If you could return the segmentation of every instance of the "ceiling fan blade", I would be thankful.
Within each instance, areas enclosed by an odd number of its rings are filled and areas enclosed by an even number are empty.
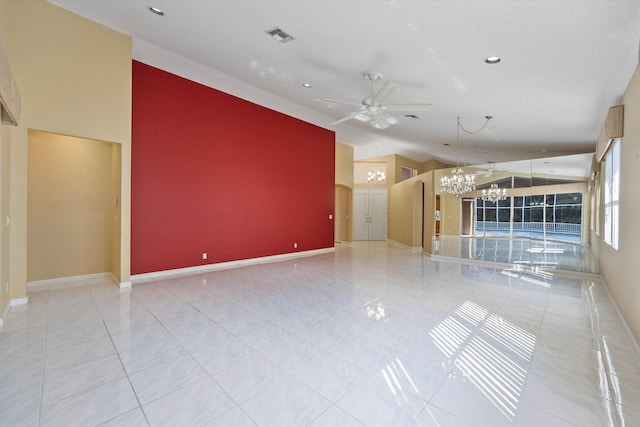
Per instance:
[[[385,129],[389,127],[390,125],[385,116],[380,109],[376,109],[373,111],[369,111],[369,113],[376,123],[380,129]]]
[[[374,97],[373,97],[371,101],[371,105],[375,105],[380,104],[398,87],[397,83],[391,81],[387,81]]]
[[[405,111],[409,112],[426,111],[430,110],[432,105],[430,104],[388,104],[382,106],[383,109],[389,111]]]
[[[331,125],[334,125],[342,123],[354,118],[360,114],[362,113],[360,111],[349,114],[349,115],[331,123]]]
[[[326,98],[320,99],[321,102],[328,104],[335,104],[346,105],[362,107],[363,105],[360,103],[353,102],[341,100]]]

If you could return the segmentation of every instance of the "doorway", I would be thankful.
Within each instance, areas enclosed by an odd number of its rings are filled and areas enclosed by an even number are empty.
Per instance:
[[[339,243],[346,241],[350,242],[352,240],[351,231],[351,204],[352,190],[348,187],[340,185],[335,185],[335,206],[334,235],[334,242]]]
[[[387,189],[356,189],[354,192],[354,211],[353,220],[354,240],[387,240]]]
[[[470,236],[473,234],[474,212],[474,199],[462,199],[462,203],[461,210],[462,214],[461,217],[462,224],[461,225],[461,236]]]
[[[94,274],[120,274],[120,207],[121,145],[107,142],[31,130],[28,135],[27,220],[27,282],[36,282],[61,278],[86,276]]]

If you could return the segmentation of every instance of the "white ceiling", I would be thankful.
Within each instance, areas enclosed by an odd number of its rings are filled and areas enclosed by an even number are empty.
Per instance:
[[[532,0],[528,1],[362,0],[146,0],[50,0],[55,4],[134,37],[134,59],[144,59],[143,49],[136,46],[158,47],[187,59],[202,74],[225,74],[244,85],[245,98],[285,99],[290,104],[285,113],[336,131],[338,141],[355,146],[356,159],[396,153],[421,162],[432,158],[451,163],[479,164],[592,152],[608,107],[618,104],[638,62],[640,31],[640,0]],[[387,113],[399,121],[384,131],[354,120],[334,126],[330,123],[354,111],[350,106],[328,105],[319,99],[334,98],[358,103],[371,94],[370,82],[361,77],[365,71],[375,71],[400,85],[388,98],[388,103],[432,103],[431,111],[417,113],[419,120],[406,119],[402,113]],[[278,26],[296,39],[284,45],[270,38],[265,31]],[[462,126],[471,131],[481,128],[487,115],[495,116],[484,130],[472,136],[461,132],[456,142],[456,116],[460,117]],[[498,65],[486,65],[483,59],[496,54],[504,60]],[[152,5],[164,10],[165,16],[153,15],[147,8]],[[374,92],[383,84],[376,82]],[[307,81],[311,88],[301,86]]]

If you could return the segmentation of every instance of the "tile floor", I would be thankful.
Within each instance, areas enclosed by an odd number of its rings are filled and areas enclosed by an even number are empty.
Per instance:
[[[100,279],[74,287],[59,287],[30,293],[27,309],[11,311],[0,335],[0,426],[253,426],[519,426],[640,426],[640,360],[627,338],[600,280],[588,280],[432,260],[417,253],[380,242],[357,242],[350,246],[337,246],[336,253],[134,285],[132,291],[122,291]]]
[[[440,236],[433,244],[434,255],[438,256],[513,264],[519,264],[523,266],[533,266],[549,270],[559,270],[592,273],[598,273],[598,260],[589,246],[565,242],[548,241],[527,238],[483,237],[472,237]]]

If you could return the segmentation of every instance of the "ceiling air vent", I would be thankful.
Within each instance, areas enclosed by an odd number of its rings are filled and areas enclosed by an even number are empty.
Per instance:
[[[265,31],[268,34],[274,39],[282,43],[285,43],[295,39],[278,27],[273,28],[273,29]]]

